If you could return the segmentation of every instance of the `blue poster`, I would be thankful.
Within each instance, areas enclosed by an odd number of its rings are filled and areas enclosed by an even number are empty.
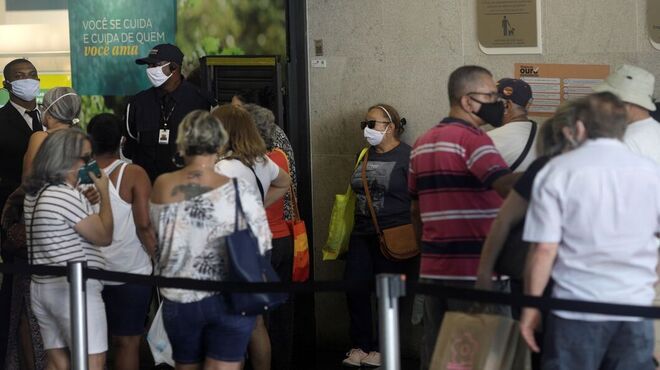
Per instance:
[[[164,43],[174,43],[176,28],[176,0],[77,0],[69,2],[69,20],[71,52],[71,61],[73,88],[81,95],[107,95],[121,96],[132,95],[150,86],[145,74],[145,67],[134,64],[136,59],[147,56],[153,46]]]

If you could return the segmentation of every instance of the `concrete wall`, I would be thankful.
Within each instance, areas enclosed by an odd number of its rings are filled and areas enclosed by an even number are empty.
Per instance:
[[[660,76],[660,53],[651,46],[646,33],[646,0],[542,0],[543,54],[491,56],[479,51],[476,35],[476,0],[308,0],[308,47],[310,59],[314,57],[314,40],[322,39],[327,68],[309,68],[310,90],[310,116],[312,148],[315,265],[317,279],[340,279],[343,269],[343,262],[321,262],[320,249],[326,239],[328,221],[334,194],[345,191],[355,154],[364,143],[358,125],[369,105],[379,102],[391,103],[409,122],[404,140],[412,144],[415,138],[439,121],[448,111],[446,84],[452,70],[464,64],[478,64],[489,68],[497,78],[513,76],[513,63],[522,62],[609,64],[613,67],[622,63],[637,64]],[[317,298],[318,347],[346,349],[348,344],[346,302],[335,295],[324,295]],[[415,331],[405,330],[404,349],[415,347]]]

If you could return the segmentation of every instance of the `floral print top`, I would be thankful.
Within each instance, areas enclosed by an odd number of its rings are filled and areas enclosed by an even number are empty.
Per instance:
[[[156,230],[158,243],[155,274],[160,276],[222,281],[228,279],[229,265],[225,237],[235,231],[236,194],[233,182],[229,181],[224,185],[197,196],[181,202],[162,204],[150,203],[150,218]],[[271,234],[260,196],[247,181],[238,179],[238,188],[245,217],[239,217],[239,229],[245,229],[248,224],[258,241],[262,254],[271,249]],[[175,302],[184,303],[196,302],[220,292],[198,291],[168,288],[161,288],[160,292],[167,299]]]

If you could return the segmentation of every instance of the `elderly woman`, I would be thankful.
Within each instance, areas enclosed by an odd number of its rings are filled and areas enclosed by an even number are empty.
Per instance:
[[[24,206],[24,211],[28,244],[28,258],[32,265],[64,266],[71,261],[86,261],[89,268],[104,268],[104,259],[98,246],[106,246],[112,242],[113,222],[108,190],[108,178],[103,173],[99,179],[92,172],[88,172],[101,196],[100,211],[95,215],[89,202],[75,187],[79,180],[80,170],[85,171],[84,165],[90,161],[92,153],[91,143],[83,132],[75,128],[58,131],[48,135],[36,154],[33,167],[24,184],[26,194]],[[68,349],[72,345],[69,300],[69,286],[66,277],[44,276],[33,275],[31,287],[31,306],[38,321],[47,359],[47,369],[66,369],[70,366]],[[105,353],[107,349],[107,334],[105,310],[101,295],[102,283],[96,280],[87,280],[86,294],[87,302],[87,336],[90,369],[103,369],[105,364]]]
[[[228,277],[229,262],[225,237],[233,232],[235,225],[236,200],[240,199],[246,222],[258,240],[262,254],[271,249],[271,237],[264,209],[256,189],[243,179],[231,179],[214,171],[217,152],[227,143],[227,134],[218,120],[207,112],[198,110],[188,114],[180,125],[176,142],[179,153],[184,159],[185,166],[180,170],[161,175],[155,182],[150,199],[150,212],[152,223],[155,227],[158,241],[156,273],[162,276],[222,281]],[[255,316],[244,316],[232,311],[225,295],[219,292],[210,292],[163,288],[160,292],[164,298],[162,312],[165,329],[172,346],[176,369],[200,369],[239,370],[241,366],[251,333],[255,325]]]
[[[81,110],[81,98],[72,88],[66,87],[56,87],[48,91],[44,96],[41,111],[41,119],[43,126],[48,130],[36,132],[30,136],[28,147],[23,160],[23,177],[27,176],[30,170],[34,158],[39,148],[48,135],[59,130],[69,128],[78,123],[79,121],[78,117]]]
[[[273,237],[273,249],[271,257],[271,264],[277,272],[281,281],[288,282],[292,281],[293,261],[293,241],[287,221],[293,220],[292,194],[288,192],[285,197],[278,200],[266,209],[269,224]],[[255,104],[246,104],[242,106],[252,115],[258,131],[265,143],[268,157],[284,171],[291,176],[295,171],[292,150],[287,138],[276,124],[273,112]],[[291,299],[267,315],[266,322],[272,345],[271,370],[287,370],[291,368],[293,344],[294,307]]]

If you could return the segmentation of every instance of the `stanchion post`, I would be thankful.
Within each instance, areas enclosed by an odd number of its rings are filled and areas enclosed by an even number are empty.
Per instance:
[[[380,344],[380,349],[382,361],[382,369],[387,370],[401,370],[399,339],[398,300],[399,297],[405,296],[405,275],[391,274],[378,274],[376,280],[379,312]]]
[[[72,345],[70,349],[71,355],[71,370],[88,370],[88,364],[87,330],[86,313],[86,288],[85,279],[83,275],[83,269],[86,265],[85,261],[68,262],[68,278],[70,294],[70,313],[71,329]]]

